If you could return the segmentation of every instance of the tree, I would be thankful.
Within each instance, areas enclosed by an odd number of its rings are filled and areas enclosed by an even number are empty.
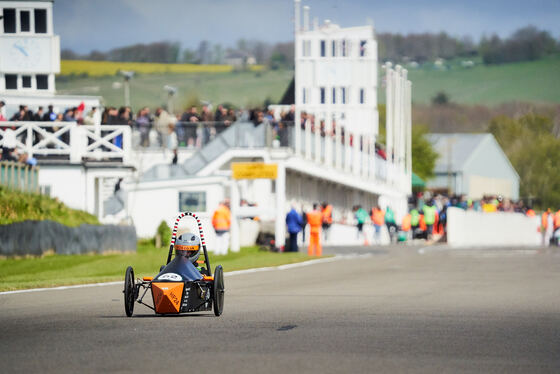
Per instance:
[[[553,135],[554,124],[551,118],[532,114],[528,114],[517,119],[504,116],[495,117],[491,122],[489,130],[496,138],[516,170],[520,177],[520,192],[522,197],[536,199],[537,205],[544,209],[550,207],[557,209],[560,205],[560,173],[558,173],[558,165],[560,165],[560,140]]]
[[[445,105],[449,104],[450,100],[448,94],[443,91],[439,91],[432,99],[432,104],[437,105]]]
[[[185,63],[196,63],[196,54],[193,50],[186,48],[183,52],[182,61]]]
[[[425,180],[429,180],[435,176],[434,172],[436,160],[439,156],[437,152],[433,148],[431,144],[426,137],[428,130],[427,126],[421,125],[412,125],[412,142],[411,146],[412,150],[412,169],[419,177]]]

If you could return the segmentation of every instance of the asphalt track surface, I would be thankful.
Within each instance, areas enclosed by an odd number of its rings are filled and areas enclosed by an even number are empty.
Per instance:
[[[226,276],[226,300],[224,314],[219,318],[210,313],[161,318],[142,306],[137,306],[133,318],[124,315],[121,285],[0,295],[0,372],[102,372],[291,373],[314,372],[326,373],[417,372],[500,372],[511,373],[560,372],[560,251],[545,249],[498,249],[450,250],[444,247],[330,249],[337,253],[361,252],[361,257],[340,259],[297,268]]]

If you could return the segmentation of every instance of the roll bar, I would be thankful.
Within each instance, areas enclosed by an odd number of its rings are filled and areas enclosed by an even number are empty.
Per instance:
[[[197,215],[191,212],[181,212],[178,216],[173,227],[168,256],[167,261],[167,265],[171,260],[173,249],[177,235],[178,225],[181,219],[187,216],[195,219],[197,223],[198,227],[199,234],[205,258],[205,262],[207,269],[208,275],[211,276],[211,272],[209,260],[204,236],[200,219]]]

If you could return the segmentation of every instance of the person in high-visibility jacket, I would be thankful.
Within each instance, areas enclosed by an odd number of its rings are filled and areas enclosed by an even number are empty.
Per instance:
[[[323,202],[321,207],[322,221],[323,239],[324,237],[325,243],[328,239],[328,235],[330,227],[331,226],[333,221],[332,214],[332,209],[333,211],[332,205],[328,204],[327,202]]]
[[[410,212],[403,217],[401,228],[402,231],[405,232],[407,240],[410,239],[410,235],[409,233],[411,230],[411,220],[412,218]]]
[[[428,239],[431,239],[433,232],[433,226],[436,220],[437,208],[434,206],[432,201],[429,201],[427,205],[424,205],[423,210],[424,216],[424,220],[427,227],[427,233]]]
[[[418,228],[419,228],[420,214],[416,208],[415,208],[410,211],[411,219],[412,238],[414,239],[416,235]]]
[[[385,218],[385,212],[378,206],[376,206],[372,209],[371,214],[371,219],[374,225],[375,232],[374,237],[374,242],[381,243],[381,231],[383,224],[384,226]]]
[[[313,210],[306,214],[307,218],[307,222],[310,227],[310,233],[308,249],[308,256],[322,256],[322,248],[321,244],[320,237],[322,222],[322,215],[318,208],[318,204],[313,204]]]
[[[218,207],[214,213],[212,220],[212,224],[216,233],[216,244],[215,248],[214,253],[218,255],[227,254],[229,245],[229,232],[231,224],[231,213],[229,207],[229,200],[224,200]]]
[[[552,235],[553,228],[549,226],[549,218],[551,215],[551,211],[549,207],[542,215],[541,218],[541,226],[542,240],[543,240],[542,244],[546,246],[550,244],[550,238]]]

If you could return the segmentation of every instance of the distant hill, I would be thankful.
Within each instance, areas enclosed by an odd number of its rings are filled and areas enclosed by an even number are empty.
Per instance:
[[[438,92],[444,91],[453,103],[462,104],[478,104],[492,106],[511,101],[525,101],[543,103],[560,103],[560,54],[536,61],[493,65],[476,64],[472,67],[466,67],[459,61],[445,62],[437,69],[432,62],[417,68],[408,67],[409,76],[413,84],[413,103],[428,104]],[[134,110],[142,106],[155,107],[166,103],[166,95],[163,85],[170,84],[179,88],[175,104],[175,108],[182,108],[188,99],[195,96],[202,100],[217,103],[228,102],[238,106],[257,105],[262,104],[267,98],[274,102],[279,101],[294,75],[292,70],[271,70],[258,72],[189,73],[145,73],[137,75],[131,80],[131,99]],[[57,92],[68,94],[83,94],[103,96],[107,105],[118,106],[123,104],[122,86],[113,82],[122,82],[122,77],[118,76],[90,77],[64,76],[57,78]],[[379,101],[384,102],[384,90],[380,79]]]
[[[479,64],[469,68],[463,67],[458,64],[451,65],[448,70],[439,70],[423,68],[415,69],[409,69],[409,77],[413,84],[413,103],[428,104],[439,91],[444,91],[449,97],[452,102],[460,104],[479,104],[491,106],[509,101],[526,101],[542,103],[560,103],[560,54],[531,62],[510,63],[501,65],[485,65]]]

